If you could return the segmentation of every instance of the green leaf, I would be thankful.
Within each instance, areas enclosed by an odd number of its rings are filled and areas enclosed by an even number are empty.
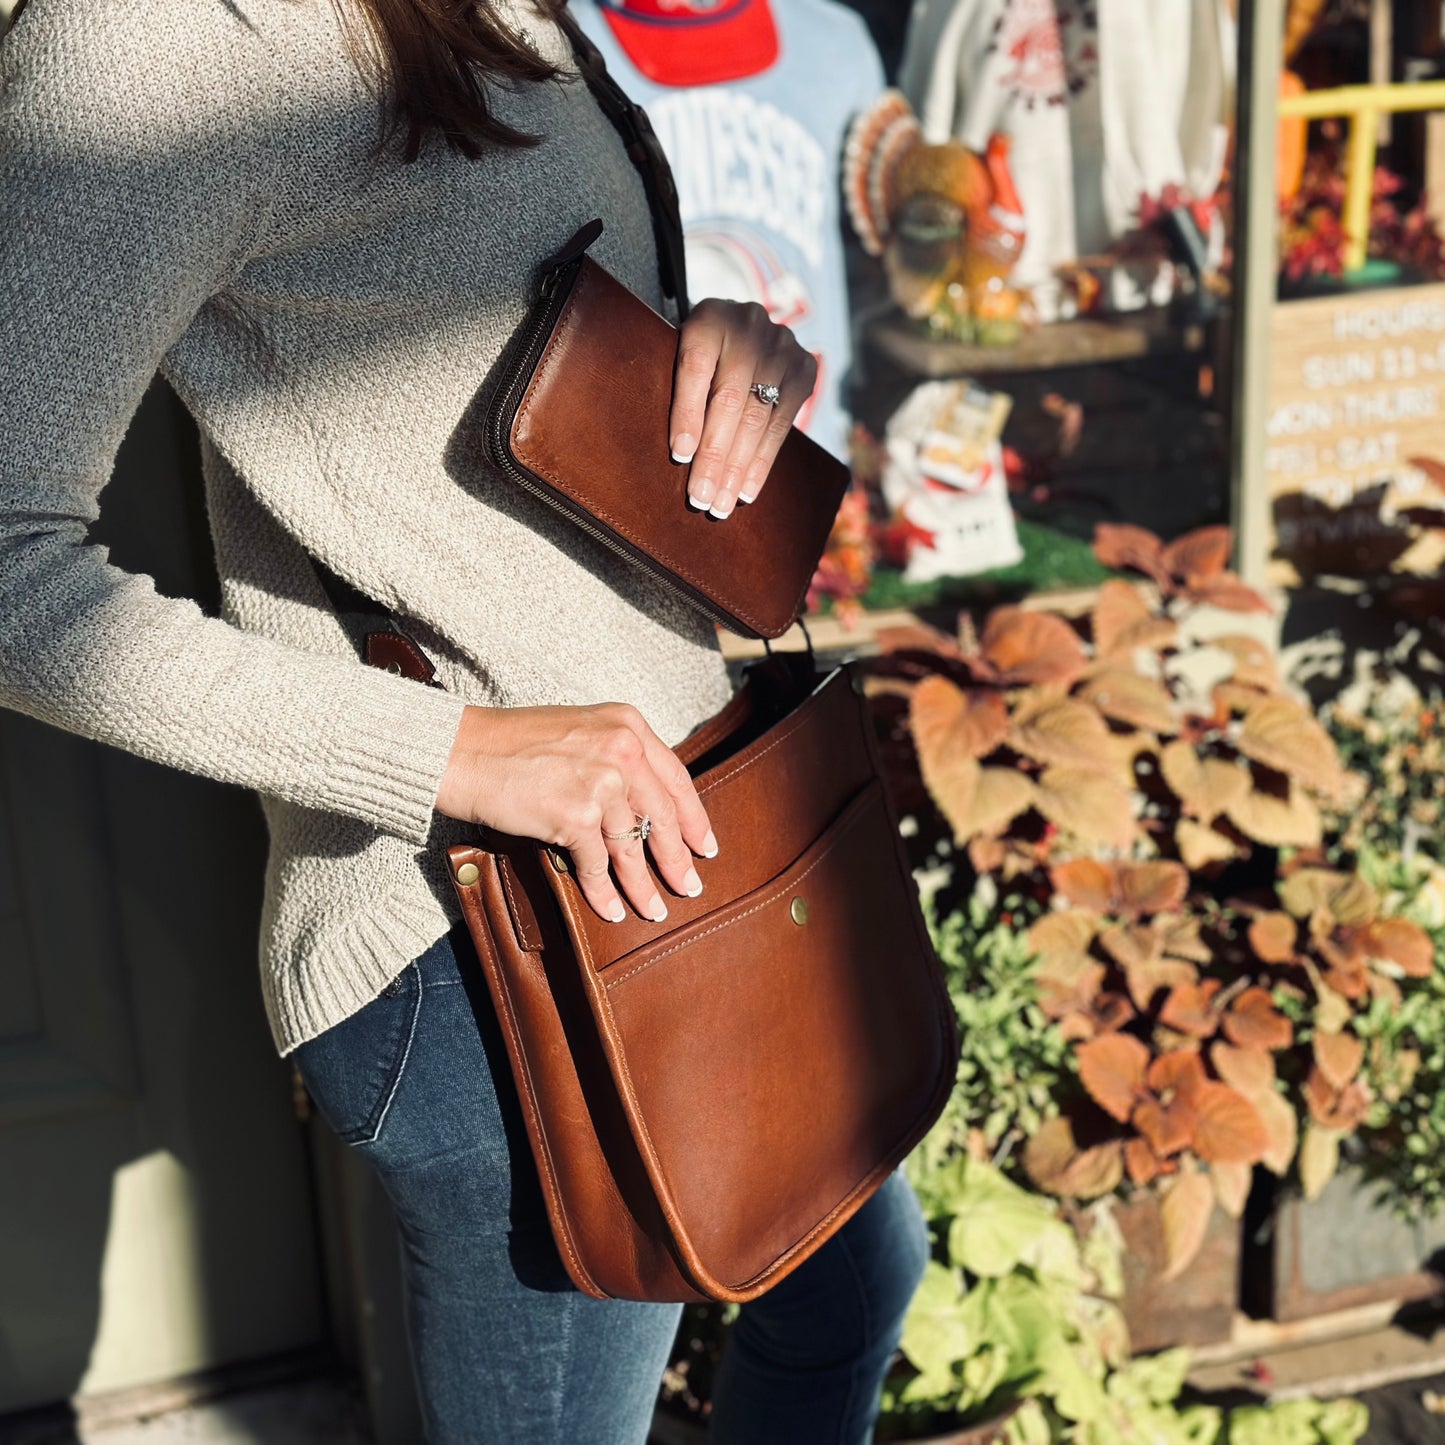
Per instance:
[[[951,1375],[954,1365],[964,1359],[977,1344],[970,1336],[961,1307],[963,1299],[963,1281],[960,1274],[935,1261],[929,1261],[905,1321],[900,1347],[912,1365],[932,1383]]]
[[[1147,1402],[1154,1404],[1167,1404],[1173,1402],[1182,1390],[1189,1369],[1190,1357],[1186,1349],[1178,1348],[1134,1360],[1110,1381],[1111,1394],[1117,1380],[1138,1391]]]
[[[1322,1445],[1353,1445],[1367,1432],[1369,1425],[1369,1410],[1361,1401],[1350,1399],[1340,1399],[1320,1405],[1316,1426]]]
[[[1028,1400],[1008,1423],[1004,1438],[1006,1445],[1051,1445],[1055,1438],[1043,1408],[1037,1400]]]
[[[948,1236],[949,1260],[978,1277],[996,1278],[1009,1275],[1022,1264],[1030,1264],[1040,1272],[1078,1284],[1082,1282],[1077,1246],[1071,1230],[1059,1220],[1052,1205],[1018,1187],[989,1165],[967,1159],[961,1172],[961,1188]]]

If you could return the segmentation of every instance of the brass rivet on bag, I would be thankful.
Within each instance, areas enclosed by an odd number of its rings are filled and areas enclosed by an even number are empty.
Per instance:
[[[568,858],[562,851],[555,849],[547,849],[548,856],[555,870],[561,873],[566,873],[570,871]]]
[[[463,864],[458,868],[456,876],[458,883],[464,887],[470,887],[477,883],[480,875],[479,868],[473,863],[468,862]]]
[[[790,914],[794,923],[799,926],[805,926],[809,920],[809,907],[805,898],[798,896],[793,899],[790,908]]]

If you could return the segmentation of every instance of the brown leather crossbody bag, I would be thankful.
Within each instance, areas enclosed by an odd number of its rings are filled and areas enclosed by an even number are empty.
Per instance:
[[[751,1300],[822,1246],[868,1200],[938,1116],[952,1087],[957,1057],[954,1014],[927,934],[885,786],[866,703],[849,668],[819,674],[809,654],[774,654],[750,668],[734,700],[679,747],[723,850],[696,863],[706,887],[699,898],[673,898],[663,925],[631,914],[620,925],[600,919],[585,902],[564,851],[493,833],[449,851],[450,874],[499,1019],[558,1248],[573,1282],[588,1295],[654,1301]],[[775,637],[794,623],[847,479],[846,471],[798,432],[790,436],[757,501],[721,524],[685,506],[686,468],[671,463],[665,440],[678,333],[584,254],[601,227],[589,227],[543,271],[536,305],[509,353],[486,415],[489,461],[709,615],[746,634]],[[666,290],[684,309],[675,203],[656,145],[628,142],[652,195]],[[365,637],[366,661],[430,683],[434,669],[398,626]],[[617,91],[568,18],[583,72],[625,137],[646,122]],[[368,611],[364,598],[321,569],[338,611]],[[626,386],[607,384],[624,367]]]

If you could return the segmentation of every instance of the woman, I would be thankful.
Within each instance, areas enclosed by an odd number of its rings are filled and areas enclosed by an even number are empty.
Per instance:
[[[0,48],[0,179],[6,246],[0,261],[0,333],[9,381],[0,398],[0,702],[61,726],[262,794],[272,838],[262,945],[263,992],[278,1049],[294,1057],[326,1118],[377,1167],[402,1223],[416,1377],[433,1445],[640,1442],[678,1315],[675,1307],[584,1299],[570,1287],[552,1243],[495,1027],[449,897],[444,847],[481,823],[569,848],[589,903],[604,917],[666,916],[666,896],[699,892],[693,858],[748,841],[717,837],[671,745],[722,705],[728,688],[711,626],[487,466],[477,438],[476,400],[524,312],[537,265],[594,215],[608,223],[596,257],[654,305],[660,301],[651,222],[636,171],[575,70],[548,0],[87,0],[33,0]],[[743,1315],[720,1385],[715,1439],[854,1442],[867,1438],[880,1380],[923,1258],[917,1205],[895,1178],[829,1247]],[[721,524],[763,485],[771,458],[814,382],[812,360],[758,309],[704,302],[683,329],[671,424],[673,455],[691,463],[690,500]],[[119,440],[155,369],[161,368],[198,421],[224,604],[216,619],[111,566],[86,537]],[[399,616],[439,669],[439,690],[361,666],[311,559]],[[639,812],[654,820],[649,856],[626,836]],[[750,394],[759,381],[780,387],[775,409]]]

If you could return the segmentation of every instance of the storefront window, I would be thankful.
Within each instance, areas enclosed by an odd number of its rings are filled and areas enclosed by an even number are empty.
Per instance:
[[[1237,28],[1229,0],[1193,0],[1165,7],[1110,0],[917,0],[889,91],[853,123],[843,183],[862,264],[855,268],[854,459],[873,521],[871,571],[859,565],[863,502],[839,531],[840,566],[822,577],[821,605],[855,613],[898,607],[920,610],[1091,585],[1106,575],[1090,546],[1097,523],[1134,522],[1167,538],[1229,519],[1228,364],[1232,341],[1230,269]]]

